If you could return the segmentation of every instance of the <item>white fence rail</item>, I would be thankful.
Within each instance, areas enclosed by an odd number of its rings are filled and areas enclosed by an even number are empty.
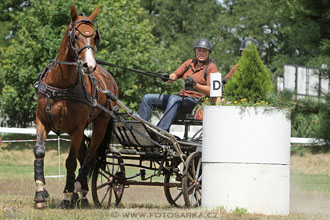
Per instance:
[[[36,129],[34,128],[14,128],[0,127],[0,133],[9,133],[24,134],[28,134],[35,135],[36,133]],[[295,137],[291,137],[291,144],[322,144],[323,142],[322,140],[313,138],[305,138]],[[32,140],[18,140],[15,142],[22,142],[27,141],[25,142],[31,141],[35,141],[35,139],[30,139]],[[92,134],[91,130],[86,130],[85,133],[88,136]],[[179,132],[175,132],[176,136],[180,136]],[[50,135],[56,135],[55,133],[51,132],[50,131]],[[70,139],[65,139],[61,138],[59,139],[68,141]],[[6,140],[2,140],[3,144],[5,141]],[[1,140],[0,142],[1,144]]]
[[[288,90],[294,92],[299,99],[306,96],[317,97],[322,97],[326,94],[330,94],[330,84],[329,79],[322,77],[321,70],[319,69],[306,67],[294,65],[284,65],[284,71],[283,78],[278,78],[278,83],[277,87],[279,92],[283,92],[283,90]],[[322,69],[328,69],[325,64]]]

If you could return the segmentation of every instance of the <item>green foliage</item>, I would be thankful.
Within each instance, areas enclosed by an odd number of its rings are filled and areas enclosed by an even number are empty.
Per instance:
[[[222,6],[215,0],[197,0],[193,1],[185,0],[141,0],[141,4],[149,13],[150,22],[154,23],[153,30],[153,34],[158,37],[160,41],[165,43],[166,47],[170,49],[169,59],[177,60],[180,63],[194,56],[192,48],[195,41],[202,38],[208,38],[213,44],[217,44],[218,30],[219,24],[217,18],[222,11]],[[220,61],[215,57],[220,55],[213,51],[213,59]]]
[[[246,208],[242,208],[236,207],[234,211],[233,210],[233,214],[241,216],[244,215],[246,215],[248,210]]]
[[[318,138],[319,138],[323,139],[326,143],[326,147],[329,151],[330,149],[330,110],[330,98],[328,95],[326,101],[322,107],[320,111],[320,126],[318,134]]]
[[[8,115],[10,119],[10,124],[13,125],[17,123],[24,126],[29,122],[33,120],[36,103],[35,91],[32,86],[35,79],[50,60],[54,59],[58,51],[66,29],[71,20],[70,15],[71,2],[63,0],[52,1],[48,0],[34,0],[24,10],[13,12],[11,25],[15,31],[8,47],[0,51],[0,80],[0,104],[2,117]],[[165,52],[162,43],[156,43],[157,39],[151,34],[152,28],[149,21],[145,19],[146,11],[141,8],[139,1],[127,1],[123,0],[101,1],[90,0],[88,1],[75,3],[78,13],[83,12],[87,15],[91,14],[98,4],[101,8],[95,22],[101,34],[101,41],[96,55],[97,59],[108,61],[122,66],[153,71],[160,71],[158,65],[153,61],[152,56],[164,61]],[[120,97],[131,107],[136,107],[144,93],[161,91],[154,79],[118,69],[111,69],[120,89]],[[164,66],[172,66],[172,61],[164,62]],[[156,85],[151,87],[145,85]]]
[[[0,34],[0,48],[4,48],[8,46],[9,44],[9,40],[11,36],[11,31],[15,30],[15,27],[11,25],[11,20],[12,22],[11,16],[17,11],[21,11],[26,7],[29,5],[29,1],[23,0],[5,0],[7,1],[2,1],[0,5],[0,27],[1,25]]]
[[[269,73],[261,60],[258,55],[257,49],[255,45],[251,45],[247,47],[238,63],[239,67],[235,73],[224,88],[224,94],[227,100],[238,101],[243,99],[247,99],[247,102],[252,104],[263,101],[268,101],[267,96],[272,90],[272,84]]]
[[[239,59],[239,48],[243,38],[252,37],[258,40],[260,57],[271,72],[271,79],[275,82],[277,77],[283,75],[283,64],[303,65],[318,68],[322,64],[326,64],[330,67],[329,55],[330,29],[330,3],[326,0],[317,1],[311,0],[280,0],[276,1],[244,0],[225,0],[221,1],[213,0],[182,1],[176,0],[139,0],[135,1],[119,0],[88,0],[74,2],[78,11],[89,15],[99,4],[100,10],[96,23],[101,33],[101,42],[96,55],[97,59],[108,61],[122,66],[159,72],[172,72],[185,60],[194,56],[192,45],[198,38],[207,38],[215,45],[211,55],[221,72],[225,74]],[[31,85],[38,74],[57,53],[66,28],[70,21],[70,8],[73,1],[55,0],[5,0],[0,3],[0,37],[0,106],[2,116],[9,115],[11,120],[11,124],[19,123],[23,125],[33,119],[35,104],[35,95]],[[120,99],[131,108],[136,109],[144,93],[160,93],[162,85],[157,80],[115,68],[106,68],[112,72],[119,86],[120,92]],[[180,81],[164,87],[166,93],[176,93],[182,85]],[[310,129],[297,128],[298,133],[309,133]],[[162,65],[156,63],[153,58],[157,58]],[[322,109],[323,114],[326,118],[326,111]],[[299,122],[300,126],[307,125]]]
[[[305,156],[307,152],[307,150],[306,146],[300,145],[293,145],[292,147],[291,145],[290,151],[291,155]]]
[[[325,145],[321,146],[314,146],[312,150],[325,152],[330,150],[330,133],[329,135],[330,127],[330,98],[328,94],[325,99],[318,100],[310,98],[301,99],[297,101],[291,115],[292,115],[291,122],[292,120],[292,136],[301,137],[310,137],[320,139],[325,141]]]
[[[300,112],[295,112],[290,115],[292,115],[291,120],[291,136],[296,137],[315,138],[318,136],[317,133],[319,131],[320,125],[320,120],[318,115],[316,114],[307,114],[307,115]]]

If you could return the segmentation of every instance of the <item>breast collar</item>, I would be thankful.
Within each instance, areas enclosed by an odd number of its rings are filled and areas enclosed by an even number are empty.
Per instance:
[[[94,74],[89,74],[89,79],[91,83],[92,89],[92,93],[93,94],[89,95],[86,88],[86,84],[83,78],[82,70],[78,69],[78,77],[76,81],[72,86],[65,88],[60,88],[52,86],[46,83],[47,76],[51,70],[54,66],[55,62],[51,61],[47,67],[40,73],[37,80],[34,85],[36,92],[41,94],[49,98],[53,98],[78,101],[89,105],[94,106],[97,99],[97,93],[95,84],[97,80]],[[82,88],[77,85],[82,84]]]

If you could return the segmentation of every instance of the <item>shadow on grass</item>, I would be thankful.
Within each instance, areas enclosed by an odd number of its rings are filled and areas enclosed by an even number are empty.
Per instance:
[[[159,205],[151,203],[133,203],[127,204],[119,203],[119,205],[115,206],[113,204],[108,207],[103,207],[95,206],[93,202],[93,201],[88,200],[89,204],[89,207],[83,208],[81,208],[77,206],[74,208],[69,208],[69,210],[73,209],[74,210],[78,210],[80,209],[87,210],[85,209],[100,210],[110,209],[114,208],[119,209],[138,208],[155,209],[169,209],[174,208],[183,209],[186,207],[176,207],[168,205]],[[50,209],[59,209],[66,210],[62,208],[61,209],[61,204],[62,200],[59,198],[50,198],[52,199],[48,199],[46,207]]]

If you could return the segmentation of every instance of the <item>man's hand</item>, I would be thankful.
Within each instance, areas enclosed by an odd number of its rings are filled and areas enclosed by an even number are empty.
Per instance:
[[[185,89],[193,89],[193,88],[196,84],[196,83],[192,77],[188,76],[186,80],[185,81]]]
[[[222,84],[226,84],[229,80],[229,78],[226,78],[222,80]]]

